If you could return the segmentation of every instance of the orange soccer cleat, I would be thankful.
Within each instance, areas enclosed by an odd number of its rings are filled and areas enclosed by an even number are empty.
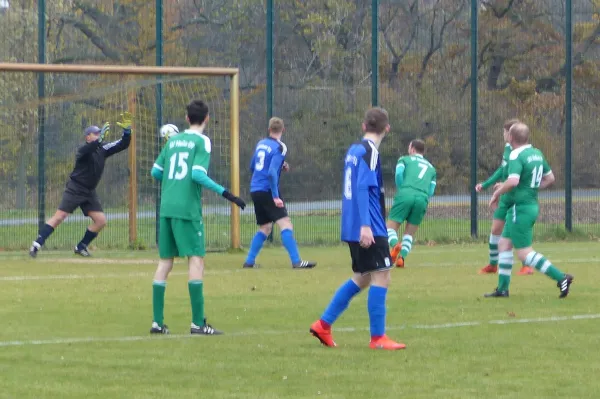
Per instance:
[[[329,326],[325,327],[321,321],[322,320],[316,320],[311,326],[309,332],[315,337],[325,346],[330,347],[336,347],[336,344],[333,339],[331,332],[331,327]]]
[[[396,267],[400,268],[404,268],[405,264],[404,262],[404,258],[401,256],[400,256],[395,260]]]
[[[523,265],[519,272],[516,274],[521,275],[530,275],[534,274],[534,269],[531,267]]]
[[[406,345],[402,343],[396,342],[389,338],[385,335],[376,338],[372,337],[369,345],[371,349],[398,350],[407,348]]]
[[[479,274],[493,274],[497,273],[498,267],[490,264],[483,268],[479,271]]]
[[[401,249],[401,244],[399,243],[397,243],[391,250],[390,252],[391,258],[395,261],[398,257],[400,255]]]

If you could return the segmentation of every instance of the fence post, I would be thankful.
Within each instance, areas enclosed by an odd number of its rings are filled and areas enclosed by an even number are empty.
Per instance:
[[[156,34],[156,66],[163,66],[163,0],[156,0]],[[156,103],[156,125],[158,129],[163,123],[163,99],[162,80],[162,76],[158,74],[157,79],[158,82],[155,89]],[[160,212],[161,190],[160,183],[157,187],[155,195],[155,239],[156,245],[158,245]],[[161,150],[161,140],[160,135],[155,134],[155,153],[159,154]]]
[[[268,121],[273,115],[274,89],[274,57],[273,53],[274,39],[274,32],[273,28],[274,22],[274,11],[273,0],[267,0],[266,21],[266,100],[267,112],[266,116]],[[268,242],[273,242],[273,233],[272,230],[268,237]]]
[[[371,91],[372,99],[371,102],[373,107],[378,105],[378,59],[378,8],[379,4],[378,0],[372,0],[372,8],[371,13],[372,17],[371,44],[371,68],[372,72],[371,81]]]
[[[573,106],[572,101],[572,80],[573,76],[572,55],[572,0],[565,0],[566,31],[565,62],[566,85],[565,104],[565,227],[567,231],[571,232],[573,228],[572,221],[572,110]]]
[[[44,72],[38,72],[38,97],[39,101],[38,110],[38,200],[38,222],[40,229],[45,223],[45,118],[45,106],[43,103],[45,96],[45,76]],[[38,63],[42,64],[46,63],[45,51],[46,45],[46,34],[45,30],[46,6],[45,0],[38,0]]]
[[[477,237],[478,233],[478,222],[477,218],[478,202],[477,194],[475,188],[477,181],[477,142],[478,120],[478,67],[477,63],[478,57],[478,0],[471,0],[471,76],[470,80],[471,92],[471,108],[470,139],[471,143],[470,152],[470,156],[471,160],[470,165],[471,176],[470,180],[471,198],[471,205],[470,209],[471,221],[471,237]]]

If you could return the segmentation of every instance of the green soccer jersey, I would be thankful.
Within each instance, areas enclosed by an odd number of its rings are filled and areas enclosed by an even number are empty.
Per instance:
[[[433,194],[433,190],[436,184],[436,171],[432,164],[419,153],[414,155],[407,155],[400,158],[397,163],[396,170],[397,196],[403,190],[410,189],[421,192],[429,197]]]
[[[169,139],[153,166],[163,172],[162,182],[160,212],[161,217],[191,220],[202,220],[201,200],[202,192],[201,186],[192,179],[192,171],[198,170],[208,173],[211,149],[211,142],[207,136],[199,132],[191,130],[187,130]]]
[[[538,149],[530,145],[526,145],[516,149],[511,152],[508,163],[508,178],[519,178],[519,184],[503,196],[510,206],[515,205],[529,205],[538,203],[538,192],[543,176],[550,174],[551,170],[542,152]]]

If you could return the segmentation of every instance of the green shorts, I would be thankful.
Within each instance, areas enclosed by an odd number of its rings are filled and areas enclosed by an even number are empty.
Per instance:
[[[539,213],[539,207],[536,203],[529,205],[515,205],[510,208],[506,217],[506,223],[502,233],[502,237],[511,239],[512,242],[515,249],[526,248],[532,246],[533,236],[533,228]]]
[[[505,221],[507,217],[507,214],[510,207],[501,197],[499,201],[497,209],[494,211],[493,215],[493,219]]]
[[[184,257],[197,256],[204,257],[206,253],[205,249],[204,230],[204,226],[202,220],[198,221],[170,218],[160,218],[159,233],[159,255],[161,259],[167,259],[177,257]]]
[[[429,198],[423,194],[405,194],[407,193],[395,196],[391,210],[390,209],[389,219],[393,221],[401,224],[405,221],[416,226],[420,225],[426,213]]]

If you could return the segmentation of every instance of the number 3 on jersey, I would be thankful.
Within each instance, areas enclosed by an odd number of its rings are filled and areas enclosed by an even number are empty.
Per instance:
[[[173,180],[181,180],[187,176],[188,170],[187,160],[189,156],[189,152],[179,152],[173,154],[170,158],[170,165],[169,170],[168,179]]]
[[[265,151],[260,150],[256,155],[257,159],[257,160],[255,163],[255,169],[256,171],[260,171],[263,170],[264,166],[265,156],[266,156]]]

